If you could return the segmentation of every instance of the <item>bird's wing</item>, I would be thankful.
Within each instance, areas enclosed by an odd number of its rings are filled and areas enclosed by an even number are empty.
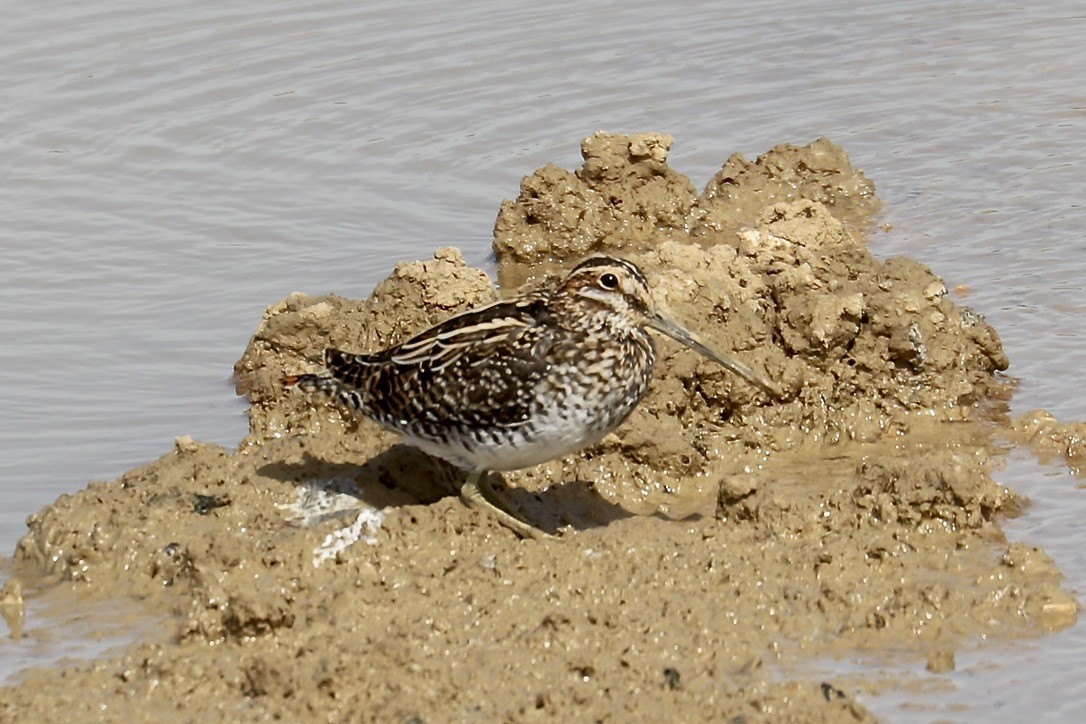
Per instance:
[[[554,340],[554,331],[542,322],[548,313],[545,297],[537,296],[499,302],[457,315],[425,331],[398,346],[373,355],[356,355],[330,350],[325,354],[329,372],[343,383],[358,388],[364,395],[368,414],[396,427],[400,420],[422,421],[438,428],[452,426],[475,428],[494,425],[509,426],[527,421],[534,398],[536,381],[550,368],[545,355]]]

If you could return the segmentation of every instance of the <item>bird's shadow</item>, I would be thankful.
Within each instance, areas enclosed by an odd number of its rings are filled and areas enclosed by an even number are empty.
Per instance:
[[[347,492],[364,505],[375,508],[398,507],[404,505],[432,503],[446,496],[457,494],[460,475],[456,469],[405,445],[396,445],[384,452],[360,464],[326,460],[304,451],[301,461],[270,463],[261,467],[258,472],[263,476],[297,485],[303,485],[331,492]]]
[[[380,508],[432,503],[446,496],[457,495],[466,477],[465,472],[407,445],[398,444],[359,465],[324,460],[305,452],[300,462],[268,463],[257,471],[264,476],[330,493],[348,493],[365,506]],[[585,481],[566,481],[535,492],[505,485],[502,475],[492,472],[490,481],[500,496],[513,506],[513,512],[541,530],[553,534],[565,526],[580,530],[606,526],[614,521],[635,516],[630,511],[601,497]]]
[[[617,520],[633,517],[633,513],[620,506],[605,499],[593,490],[592,485],[584,481],[574,480],[564,481],[540,491],[531,491],[506,485],[496,480],[502,476],[492,474],[491,481],[498,494],[510,503],[518,516],[547,533],[556,534],[560,529],[568,526],[576,530],[586,530],[599,527],[604,527]]]

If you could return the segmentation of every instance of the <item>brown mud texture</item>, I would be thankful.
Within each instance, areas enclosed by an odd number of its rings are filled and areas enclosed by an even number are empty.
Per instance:
[[[1021,498],[992,478],[993,465],[1014,439],[1072,460],[1082,453],[1081,432],[1036,412],[1029,420],[1007,421],[1008,363],[996,332],[982,317],[948,299],[944,283],[923,264],[905,258],[875,259],[865,244],[877,203],[872,183],[829,141],[777,146],[753,162],[733,155],[701,192],[667,164],[670,136],[596,134],[583,141],[584,165],[574,173],[549,165],[524,178],[518,198],[502,204],[493,241],[504,295],[521,283],[543,284],[590,252],[625,255],[647,271],[659,303],[711,344],[776,380],[784,395],[775,401],[714,364],[664,338],[652,391],[622,427],[599,444],[572,456],[499,478],[524,514],[557,538],[524,541],[455,497],[464,475],[405,446],[375,424],[283,388],[284,376],[318,368],[324,347],[374,352],[498,294],[484,272],[467,266],[456,249],[439,249],[431,260],[401,263],[367,300],[294,294],[269,308],[235,370],[238,390],[251,401],[251,432],[235,451],[181,437],[163,458],[109,482],[97,482],[33,515],[10,563],[22,597],[78,593],[79,606],[124,598],[167,620],[157,634],[97,660],[23,674],[0,692],[0,717],[6,720],[173,719],[380,721],[868,721],[863,694],[895,683],[818,677],[818,660],[880,656],[938,673],[953,668],[955,649],[981,639],[1040,635],[1072,624],[1079,606],[1043,550],[1005,539],[999,522],[1021,511]]]

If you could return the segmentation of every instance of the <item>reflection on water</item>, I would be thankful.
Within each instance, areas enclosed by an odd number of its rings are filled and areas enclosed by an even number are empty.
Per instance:
[[[446,4],[343,3],[136,6],[108,3],[9,7],[0,44],[0,125],[5,171],[0,208],[5,263],[0,268],[4,385],[0,390],[0,550],[11,550],[27,515],[61,494],[161,455],[177,434],[232,444],[245,432],[244,405],[233,397],[229,373],[266,305],[295,290],[362,296],[401,258],[428,256],[437,245],[458,244],[474,263],[485,263],[498,202],[516,194],[519,178],[547,162],[576,166],[578,139],[595,130],[660,130],[676,136],[671,163],[701,186],[734,150],[752,156],[780,142],[831,136],[878,185],[891,231],[873,241],[879,254],[908,254],[933,266],[1000,330],[1021,386],[1015,408],[1047,407],[1062,419],[1086,419],[1086,399],[1072,393],[1084,361],[1083,241],[1084,109],[1081,92],[1084,20],[1078,3],[1056,2],[1012,10],[985,3],[891,2],[857,8],[853,3],[708,4],[679,11],[664,3],[554,3],[524,8],[489,2],[451,11]],[[1080,591],[1086,578],[1072,542],[1086,503],[1067,477],[1017,479],[1036,504],[1012,529],[1051,550]],[[1085,644],[1081,626],[1063,636],[1038,642],[1033,686],[1000,712],[1030,712],[1058,695],[1084,703],[1082,662],[1069,663],[1052,653]],[[959,701],[981,702],[1004,683],[998,670],[956,679]]]

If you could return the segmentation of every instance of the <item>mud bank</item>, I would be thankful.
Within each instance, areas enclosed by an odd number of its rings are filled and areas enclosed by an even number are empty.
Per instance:
[[[517,283],[540,284],[590,251],[620,252],[647,270],[661,303],[713,345],[776,379],[785,396],[774,402],[694,353],[664,340],[652,393],[615,434],[578,455],[502,477],[525,512],[560,538],[526,542],[458,501],[459,473],[403,445],[376,426],[282,389],[283,375],[314,369],[325,346],[372,352],[497,294],[484,272],[467,266],[456,249],[441,249],[428,261],[403,263],[365,300],[295,294],[269,308],[236,368],[238,391],[251,399],[251,432],[236,451],[183,438],[157,462],[63,498],[32,517],[11,563],[26,589],[48,578],[89,598],[126,597],[175,614],[160,640],[138,644],[117,658],[25,675],[0,693],[4,718],[138,718],[150,708],[164,717],[423,720],[758,720],[863,721],[871,718],[849,686],[826,680],[784,681],[776,664],[883,651],[939,672],[953,667],[953,650],[976,639],[1033,636],[1071,625],[1078,607],[1043,550],[1005,540],[999,521],[1020,511],[1020,498],[991,478],[991,461],[1013,429],[1082,454],[1078,428],[1006,423],[1002,402],[1012,392],[998,335],[979,315],[951,301],[941,280],[920,262],[875,259],[866,248],[866,230],[877,205],[872,184],[828,141],[776,147],[752,163],[733,155],[699,195],[690,180],[668,167],[669,136],[595,134],[582,144],[585,164],[574,173],[548,165],[525,179],[518,198],[502,204],[493,242],[505,294]]]

